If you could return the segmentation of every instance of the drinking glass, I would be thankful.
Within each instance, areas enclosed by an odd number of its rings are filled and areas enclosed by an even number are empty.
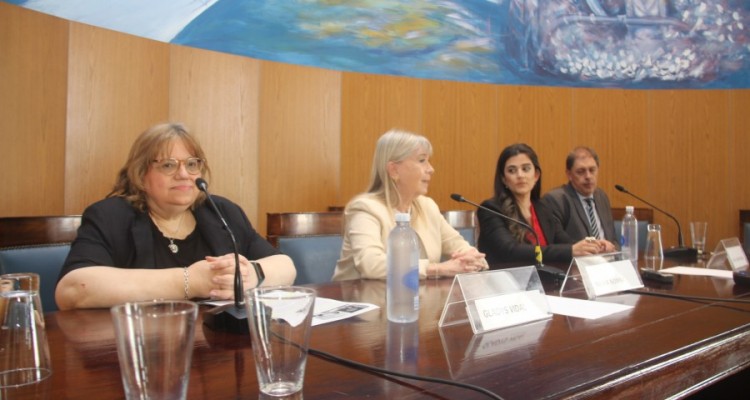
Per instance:
[[[663,261],[663,249],[661,235],[661,226],[658,224],[649,224],[647,227],[647,231],[646,244],[644,253],[645,265],[647,269],[657,270],[661,269]]]
[[[48,379],[52,372],[48,344],[46,337],[44,315],[42,311],[40,298],[38,290],[21,290],[24,286],[18,286],[19,283],[29,283],[28,274],[18,274],[27,275],[17,280],[2,276],[2,286],[0,286],[0,398],[4,399],[25,398],[45,398],[47,394]]]
[[[189,380],[198,307],[196,303],[188,301],[152,301],[120,304],[111,308],[115,331],[118,355],[126,399],[130,400],[157,399],[186,399]]]
[[[707,222],[690,222],[690,226],[692,242],[693,247],[697,250],[697,253],[700,258],[705,252],[705,246],[707,230]]]
[[[33,291],[38,292],[40,287],[40,278],[38,274],[30,272],[23,272],[21,273],[13,273],[0,275],[0,290],[5,291],[21,290],[24,291]]]
[[[258,381],[262,393],[272,396],[289,396],[301,391],[303,386],[311,325],[316,294],[313,289],[293,286],[275,286],[249,289],[245,291],[245,305],[247,312]]]

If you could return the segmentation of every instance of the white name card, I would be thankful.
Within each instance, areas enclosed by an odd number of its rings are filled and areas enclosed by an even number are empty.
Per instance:
[[[622,260],[611,262],[585,266],[581,266],[586,290],[590,298],[631,289],[643,287],[643,284],[635,268],[630,260]]]
[[[740,245],[734,245],[726,247],[726,251],[727,257],[729,261],[733,271],[735,271],[747,269],[748,265],[748,260],[744,252],[744,251]]]
[[[468,313],[471,315],[477,315],[484,331],[512,326],[543,319],[550,317],[548,304],[545,295],[536,290],[519,292],[478,299],[473,303],[476,313]]]

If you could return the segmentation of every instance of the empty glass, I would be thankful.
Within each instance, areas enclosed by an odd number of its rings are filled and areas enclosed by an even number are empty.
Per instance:
[[[173,300],[175,301],[161,301],[126,303],[112,307],[111,312],[114,324],[118,355],[126,400],[161,399],[179,400],[187,398],[187,390],[189,381],[198,306],[194,302]]]
[[[700,258],[705,252],[705,248],[707,229],[707,222],[690,222],[690,227],[692,242],[693,247],[697,250],[697,253]]]
[[[647,227],[647,232],[645,250],[644,252],[645,268],[655,270],[659,270],[662,268],[663,258],[663,249],[661,235],[661,226],[658,224],[649,224]]]
[[[4,399],[23,398],[42,398],[46,397],[45,385],[52,372],[48,346],[45,329],[45,323],[38,291],[34,290],[23,290],[23,285],[18,287],[18,283],[29,282],[23,278],[19,280],[10,279],[3,275],[2,284],[0,291],[0,398]]]
[[[38,292],[40,287],[40,276],[36,273],[25,272],[21,273],[13,273],[0,275],[0,290],[4,291],[21,290]]]
[[[245,303],[252,340],[252,346],[260,391],[266,395],[277,397],[290,396],[302,390],[303,385],[316,292],[310,288],[290,286],[275,286],[249,289],[245,291]]]

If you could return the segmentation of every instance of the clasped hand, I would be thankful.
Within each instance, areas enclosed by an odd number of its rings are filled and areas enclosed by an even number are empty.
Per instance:
[[[472,247],[469,249],[452,253],[450,260],[445,261],[438,267],[439,271],[439,275],[450,276],[462,273],[481,271],[488,268],[485,259],[485,254]]]
[[[206,288],[205,292],[211,299],[222,300],[229,300],[234,299],[235,253],[229,253],[225,255],[216,257],[212,256],[206,257],[205,261],[201,261],[194,264],[190,267],[191,277],[192,281],[193,273],[196,269],[201,272],[195,277],[204,281],[195,283]],[[239,254],[240,270],[244,288],[255,287],[257,280],[253,268],[248,259]]]
[[[573,256],[580,256],[607,253],[615,251],[615,246],[610,242],[606,240],[589,238],[586,238],[572,245],[572,250]]]

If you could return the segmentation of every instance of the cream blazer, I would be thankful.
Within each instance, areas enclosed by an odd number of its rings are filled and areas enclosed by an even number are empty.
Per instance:
[[[361,194],[350,201],[344,212],[345,218],[342,249],[332,280],[345,280],[362,278],[369,279],[387,279],[387,265],[386,249],[388,235],[395,226],[395,213],[391,212],[380,199],[371,194]],[[419,196],[416,201],[421,209],[420,216],[415,218],[413,210],[411,225],[418,235],[420,244],[419,279],[426,278],[426,269],[429,264],[441,262],[441,259],[450,257],[453,252],[471,248],[470,244],[453,228],[448,224],[434,201],[426,196]]]

